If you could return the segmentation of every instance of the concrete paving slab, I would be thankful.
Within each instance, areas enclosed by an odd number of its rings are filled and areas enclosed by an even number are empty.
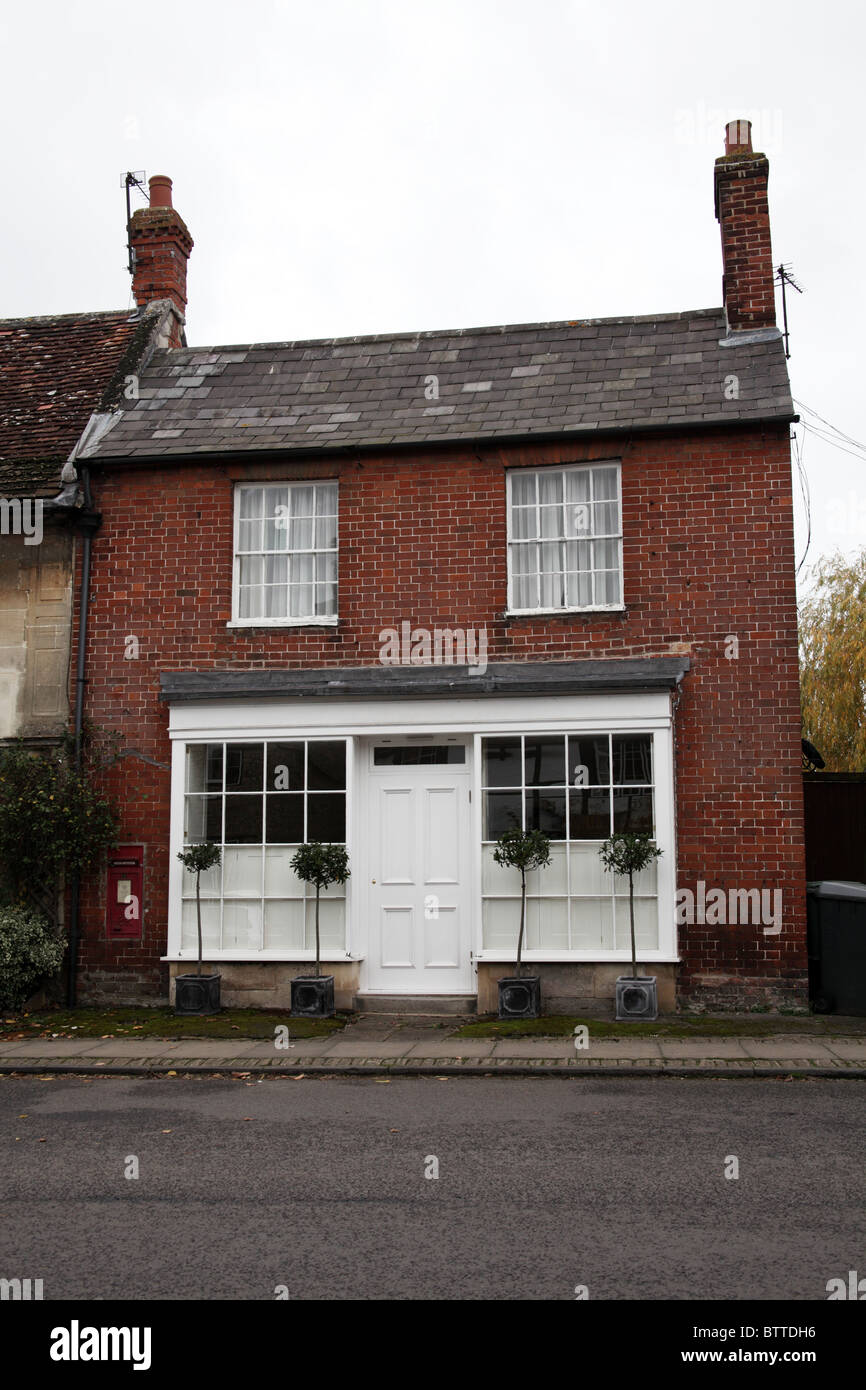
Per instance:
[[[549,1039],[504,1039],[495,1042],[492,1055],[497,1058],[510,1057],[517,1059],[542,1059],[546,1057],[558,1058],[573,1056],[575,1051],[573,1040]]]
[[[152,1038],[142,1039],[123,1038],[91,1040],[80,1055],[95,1058],[110,1057],[127,1058],[145,1055],[149,1057],[159,1055],[172,1056],[183,1046],[189,1047],[189,1040],[184,1043],[177,1040]],[[53,1043],[42,1048],[43,1055],[64,1055],[53,1050],[57,1046]]]
[[[743,1049],[748,1056],[757,1059],[776,1059],[791,1060],[810,1057],[827,1061],[831,1060],[831,1054],[825,1043],[812,1038],[791,1037],[787,1038],[753,1039],[744,1037],[741,1041]]]
[[[586,1057],[609,1060],[634,1060],[659,1059],[661,1055],[659,1043],[655,1039],[641,1038],[626,1040],[600,1039],[594,1042],[590,1032],[589,1047],[581,1050],[573,1049],[577,1058]]]
[[[99,1044],[95,1039],[68,1039],[33,1038],[9,1043],[0,1041],[0,1054],[5,1055],[20,1055],[24,1054],[41,1055],[50,1055],[58,1057],[75,1056],[90,1052]],[[140,1042],[135,1046],[139,1052],[142,1046]]]
[[[356,1041],[344,1040],[334,1043],[328,1042],[327,1055],[331,1057],[365,1057],[376,1056],[384,1058],[402,1057],[406,1051],[406,1045],[399,1041],[392,1041],[373,1043],[369,1039]]]
[[[747,1056],[739,1039],[726,1038],[679,1039],[659,1039],[660,1053],[666,1059],[722,1058],[743,1057]]]
[[[834,1055],[846,1060],[866,1062],[866,1040],[862,1039],[834,1038],[826,1038],[822,1039],[824,1046]]]
[[[408,1055],[413,1058],[458,1058],[462,1057],[473,1058],[484,1057],[492,1054],[496,1039],[456,1039],[440,1038],[435,1040],[420,1042],[408,1045],[406,1049]]]

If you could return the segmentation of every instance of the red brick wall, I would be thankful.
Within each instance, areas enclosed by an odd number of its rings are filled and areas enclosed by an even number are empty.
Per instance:
[[[117,947],[104,942],[104,912],[94,888],[85,900],[82,984],[92,991],[99,972],[128,976],[140,992],[165,990],[159,956],[165,948],[169,744],[166,707],[157,701],[162,670],[376,664],[381,630],[407,620],[422,627],[487,627],[489,662],[689,654],[692,663],[676,714],[678,887],[781,888],[785,914],[781,936],[763,936],[760,927],[681,926],[681,995],[704,1003],[804,1002],[805,961],[802,801],[791,480],[787,426],[676,437],[645,436],[617,445],[602,442],[431,450],[422,455],[270,464],[246,461],[107,471],[94,477],[94,496],[104,522],[94,541],[86,714],[97,724],[119,729],[142,757],[128,757],[113,775],[124,806],[123,839],[147,844],[144,945]],[[622,457],[625,613],[507,619],[504,466],[552,464]],[[226,629],[231,613],[233,480],[340,477],[340,627]],[[140,659],[124,661],[124,638],[132,633],[140,640]],[[740,641],[737,660],[724,655],[729,633]]]

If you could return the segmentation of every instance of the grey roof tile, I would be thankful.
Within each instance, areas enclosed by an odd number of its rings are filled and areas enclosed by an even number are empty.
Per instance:
[[[301,449],[431,442],[603,429],[790,418],[794,415],[781,339],[720,347],[727,330],[721,309],[658,316],[526,325],[362,338],[157,351],[142,374],[138,401],[121,400],[113,425],[88,454],[91,459],[254,451],[260,448]],[[725,379],[739,377],[739,396],[731,401],[724,397]],[[438,379],[438,395],[431,400],[425,390],[429,376]]]

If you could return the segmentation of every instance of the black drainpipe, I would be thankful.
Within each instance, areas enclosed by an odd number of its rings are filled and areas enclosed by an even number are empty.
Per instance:
[[[74,512],[74,522],[83,539],[78,640],[75,685],[74,738],[74,764],[76,772],[80,771],[82,757],[87,629],[90,589],[92,538],[101,521],[100,514],[93,511],[89,474],[85,466],[78,469],[84,493],[84,507]],[[71,874],[70,893],[69,947],[67,990],[67,1005],[73,1009],[77,1003],[77,977],[81,875],[76,868]]]

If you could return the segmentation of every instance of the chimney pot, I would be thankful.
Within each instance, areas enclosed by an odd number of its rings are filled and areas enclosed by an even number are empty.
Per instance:
[[[740,153],[752,153],[751,120],[734,120],[726,124],[725,131],[725,155]]]
[[[149,180],[149,198],[151,207],[172,208],[172,179],[163,175],[154,175]]]

